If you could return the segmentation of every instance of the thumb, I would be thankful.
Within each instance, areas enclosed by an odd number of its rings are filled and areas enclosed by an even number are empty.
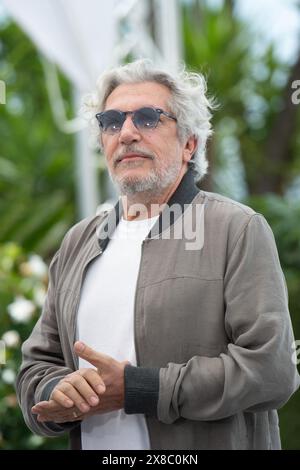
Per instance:
[[[74,350],[78,357],[80,357],[93,365],[99,369],[103,368],[103,366],[107,365],[107,361],[109,360],[109,357],[103,354],[96,351],[84,343],[80,341],[76,341],[74,345]]]

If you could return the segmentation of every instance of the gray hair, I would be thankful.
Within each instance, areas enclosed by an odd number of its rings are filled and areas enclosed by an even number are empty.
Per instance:
[[[178,138],[182,142],[190,136],[194,135],[198,142],[197,148],[191,160],[190,165],[193,169],[196,181],[198,181],[207,173],[208,163],[206,156],[206,147],[207,141],[212,132],[210,120],[212,116],[211,111],[215,106],[214,101],[206,96],[207,87],[205,77],[199,73],[189,72],[183,67],[178,73],[171,75],[168,71],[156,68],[150,59],[141,59],[136,61],[114,68],[103,73],[97,81],[96,93],[87,95],[84,102],[84,112],[88,112],[88,116],[92,122],[92,126],[97,129],[98,138],[100,131],[96,120],[93,116],[98,112],[103,111],[108,97],[116,87],[122,84],[130,84],[144,82],[155,82],[165,86],[171,91],[171,98],[168,103],[169,111],[175,115],[177,119]]]

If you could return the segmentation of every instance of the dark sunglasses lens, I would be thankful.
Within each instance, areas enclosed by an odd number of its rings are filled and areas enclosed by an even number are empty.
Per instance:
[[[103,132],[105,132],[113,134],[119,132],[121,129],[125,119],[124,115],[121,112],[113,110],[109,110],[105,112],[104,112],[99,116],[98,120],[101,128]]]
[[[134,113],[134,117],[133,118],[134,124],[140,129],[152,129],[156,127],[158,123],[159,119],[159,115],[155,109],[145,107],[138,110]]]

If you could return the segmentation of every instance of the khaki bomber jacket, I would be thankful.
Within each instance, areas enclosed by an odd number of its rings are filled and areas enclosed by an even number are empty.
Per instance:
[[[299,387],[299,378],[296,367],[292,360],[294,338],[288,308],[287,292],[272,231],[263,217],[246,206],[219,195],[198,190],[193,181],[193,175],[188,170],[169,202],[169,207],[178,207],[168,218],[163,218],[164,211],[143,244],[135,297],[134,330],[137,366],[128,365],[125,369],[125,412],[145,414],[152,449],[280,449],[280,440],[277,411]],[[17,379],[17,394],[27,424],[33,432],[41,435],[54,436],[70,431],[72,448],[80,448],[80,424],[39,423],[30,410],[34,403],[49,397],[53,388],[62,377],[78,368],[78,360],[73,351],[76,326],[76,317],[84,275],[90,262],[103,253],[121,214],[119,202],[113,210],[79,222],[66,235],[50,266],[48,292],[42,314],[30,336],[23,345],[23,363]],[[182,236],[175,236],[175,232],[178,228],[182,230]],[[112,286],[115,296],[118,292],[118,286]],[[101,280],[99,280],[99,295],[101,295]],[[194,244],[192,234],[198,239]]]

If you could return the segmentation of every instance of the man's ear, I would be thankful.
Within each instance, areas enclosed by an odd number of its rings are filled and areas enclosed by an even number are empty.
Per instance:
[[[195,153],[197,149],[198,145],[198,141],[196,137],[197,136],[191,135],[186,142],[186,144],[183,153],[183,161],[187,163],[189,162]]]

